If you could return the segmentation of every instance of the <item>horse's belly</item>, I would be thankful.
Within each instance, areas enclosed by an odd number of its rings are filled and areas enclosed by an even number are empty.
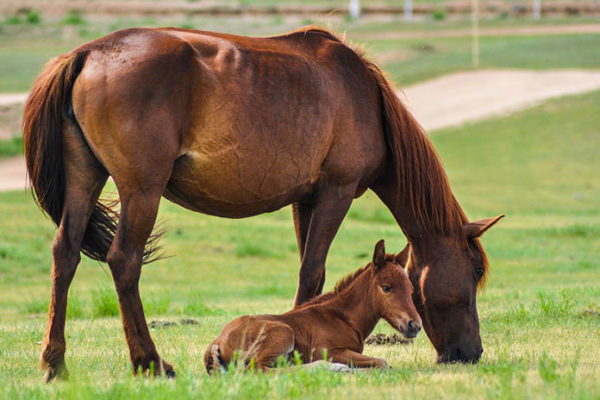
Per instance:
[[[243,218],[277,210],[293,202],[301,200],[309,194],[316,178],[311,176],[310,168],[304,168],[287,161],[285,156],[281,155],[279,159],[259,159],[251,157],[246,159],[226,153],[219,156],[204,154],[197,152],[188,152],[177,160],[165,194],[166,198],[186,208],[207,214],[231,218]]]

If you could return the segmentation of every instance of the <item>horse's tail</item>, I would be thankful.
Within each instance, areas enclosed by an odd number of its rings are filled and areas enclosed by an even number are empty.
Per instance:
[[[382,71],[371,61],[363,59],[379,87],[383,103],[382,118],[387,142],[392,154],[397,179],[398,195],[403,196],[425,230],[431,232],[440,231],[448,233],[461,230],[462,221],[466,222],[466,217],[452,193],[447,176],[437,153],[423,128],[409,111],[402,103]]]
[[[226,368],[226,364],[223,361],[221,357],[219,346],[213,342],[214,343],[210,345],[205,354],[205,367],[208,374],[212,374],[216,372],[218,373]]]
[[[34,84],[25,105],[22,125],[25,154],[28,174],[35,200],[39,206],[54,222],[58,226],[61,222],[65,197],[66,182],[63,158],[63,121],[70,119],[77,125],[71,106],[71,94],[74,83],[85,63],[89,52],[85,50],[77,50],[60,56],[49,62]],[[106,205],[98,201],[95,205],[83,238],[81,251],[90,258],[100,261],[106,261],[106,256],[115,234],[117,227],[118,213],[111,208],[112,205]],[[145,262],[149,262],[156,249],[153,245],[154,235],[148,242],[144,255]]]

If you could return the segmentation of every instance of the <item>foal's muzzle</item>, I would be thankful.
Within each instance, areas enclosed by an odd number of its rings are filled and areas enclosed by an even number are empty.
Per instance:
[[[421,329],[421,324],[416,321],[412,320],[409,320],[407,324],[405,326],[401,326],[400,330],[403,335],[408,338],[413,338],[417,336],[417,335]]]

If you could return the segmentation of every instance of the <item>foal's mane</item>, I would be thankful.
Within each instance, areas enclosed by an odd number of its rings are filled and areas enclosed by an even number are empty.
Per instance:
[[[303,307],[322,303],[328,300],[332,299],[337,296],[347,288],[360,276],[370,267],[371,263],[367,264],[367,265],[360,268],[354,272],[347,275],[340,279],[335,285],[332,291],[323,294],[315,297],[302,304],[302,308]]]
[[[342,44],[355,53],[376,81],[379,87],[382,101],[382,116],[387,142],[394,159],[399,204],[408,206],[426,233],[455,237],[460,241],[466,244],[466,239],[462,231],[462,226],[469,221],[455,198],[440,159],[425,131],[403,104],[382,70],[373,62],[364,56],[364,52],[349,44],[343,39],[328,31],[318,27],[309,27],[299,30],[305,34],[313,33]]]
[[[322,303],[335,297],[342,293],[346,289],[360,276],[371,267],[372,263],[373,262],[369,262],[368,264],[358,269],[354,272],[347,275],[342,278],[336,283],[331,291],[315,297],[302,304],[302,307],[318,304]],[[396,263],[393,254],[386,254],[385,258],[386,262]]]

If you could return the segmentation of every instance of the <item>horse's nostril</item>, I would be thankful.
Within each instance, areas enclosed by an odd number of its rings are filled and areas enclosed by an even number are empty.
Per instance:
[[[416,324],[413,319],[408,322],[408,328],[411,330],[415,331],[419,331],[421,329],[420,325]]]

